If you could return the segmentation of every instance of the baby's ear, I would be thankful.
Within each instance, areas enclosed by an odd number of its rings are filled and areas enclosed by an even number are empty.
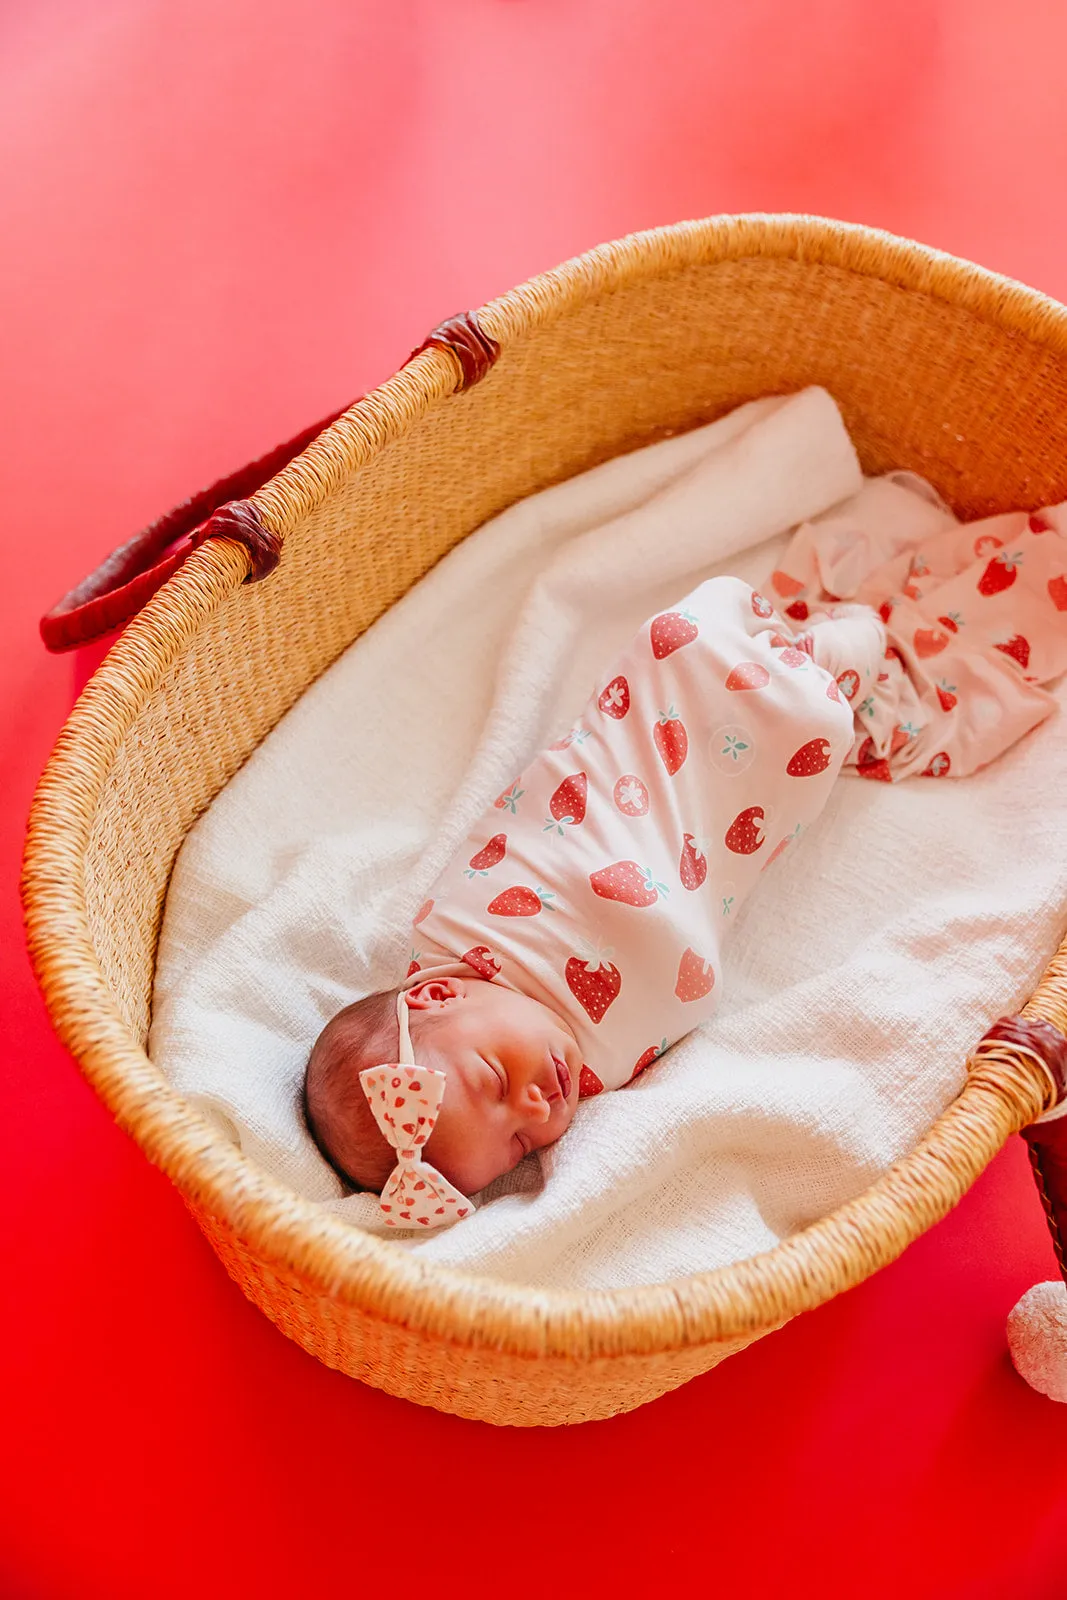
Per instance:
[[[461,977],[452,976],[434,979],[430,978],[406,990],[407,1003],[410,1010],[429,1010],[440,1009],[453,1004],[464,996],[467,986]]]

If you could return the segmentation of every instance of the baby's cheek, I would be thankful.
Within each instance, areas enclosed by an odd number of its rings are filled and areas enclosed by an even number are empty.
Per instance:
[[[538,1148],[546,1148],[558,1141],[572,1124],[577,1107],[575,1106],[567,1108],[565,1115],[550,1128],[546,1130],[542,1137],[543,1142]]]

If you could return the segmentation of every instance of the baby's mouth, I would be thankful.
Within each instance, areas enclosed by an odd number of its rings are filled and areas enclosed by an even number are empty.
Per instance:
[[[565,1063],[558,1056],[553,1056],[553,1061],[556,1071],[557,1079],[564,1101],[569,1101],[571,1086],[571,1079],[569,1071]]]

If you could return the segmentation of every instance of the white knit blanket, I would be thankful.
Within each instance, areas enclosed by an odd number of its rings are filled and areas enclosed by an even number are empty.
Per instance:
[[[857,493],[863,480],[836,407],[822,389],[754,403],[707,427],[627,455],[515,505],[464,541],[305,693],[192,830],[176,862],[159,949],[150,1053],[179,1088],[265,1168],[294,1189],[381,1236],[375,1196],[346,1195],[303,1129],[298,1099],[307,1051],[325,1020],[354,997],[395,982],[407,967],[410,918],[487,798],[506,788],[527,757],[569,726],[603,663],[646,617],[717,572],[765,583],[794,526]],[[451,1230],[390,1244],[472,1272],[540,1286],[611,1287],[658,1281],[727,1263],[764,1249],[855,1195],[911,1147],[962,1086],[964,1058],[990,1021],[1026,1001],[1062,933],[1067,884],[1061,797],[1067,790],[1067,745],[1058,713],[974,778],[881,784],[843,775],[823,815],[753,892],[724,947],[721,1009],[630,1088],[585,1102],[565,1138],[484,1192],[477,1213]]]

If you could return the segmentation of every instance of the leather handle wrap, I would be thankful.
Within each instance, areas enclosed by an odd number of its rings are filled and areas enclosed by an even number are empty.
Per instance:
[[[459,369],[460,381],[456,392],[461,392],[484,378],[500,354],[500,344],[483,330],[472,312],[466,311],[447,319],[431,331],[421,345],[411,352],[409,361],[431,346],[445,349],[455,358]]]
[[[1058,1105],[1067,1099],[1067,1037],[1053,1024],[1039,1017],[1027,1018],[1020,1014],[998,1018],[987,1030],[979,1042],[976,1053],[980,1053],[984,1045],[1005,1044],[1033,1060],[1044,1069],[1054,1089],[1053,1105]]]

